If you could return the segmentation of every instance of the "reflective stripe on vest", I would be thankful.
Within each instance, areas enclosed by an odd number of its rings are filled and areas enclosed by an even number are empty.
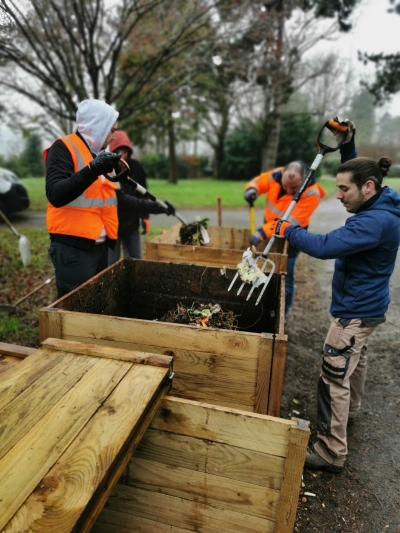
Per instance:
[[[285,212],[279,209],[273,204],[267,200],[266,205],[266,210],[270,210],[277,218],[283,218],[285,213]],[[287,220],[293,224],[294,225],[300,225],[298,221],[294,218],[294,217],[290,216],[285,218],[285,220]]]
[[[85,192],[78,197],[66,205],[70,207],[82,208],[99,207],[117,205],[117,197],[104,199],[102,198],[85,198]],[[71,138],[65,137],[64,136],[63,140],[68,142],[70,146],[74,152],[77,160],[77,171],[82,170],[86,166],[83,158],[77,146]]]

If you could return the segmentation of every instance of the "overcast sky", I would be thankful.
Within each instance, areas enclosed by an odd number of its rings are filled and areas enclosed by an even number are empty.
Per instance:
[[[351,20],[353,27],[349,33],[341,33],[339,39],[333,42],[323,42],[312,48],[312,53],[319,51],[329,51],[336,50],[341,57],[347,59],[362,79],[374,77],[375,69],[373,63],[365,67],[358,59],[358,52],[377,53],[394,53],[400,51],[400,16],[395,13],[391,14],[386,11],[390,8],[389,0],[362,0],[354,11]],[[396,95],[391,105],[387,106],[389,112],[400,115],[400,95]]]

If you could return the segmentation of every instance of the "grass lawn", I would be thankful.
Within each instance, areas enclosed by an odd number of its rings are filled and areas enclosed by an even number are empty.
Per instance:
[[[149,189],[155,196],[161,200],[168,200],[181,209],[189,208],[216,207],[219,196],[220,197],[224,208],[246,208],[247,206],[243,198],[244,181],[233,181],[217,180],[210,178],[194,179],[180,180],[177,185],[170,184],[166,180],[148,179],[148,185]],[[30,209],[34,211],[45,211],[47,206],[47,200],[45,196],[45,187],[44,178],[26,178],[22,180],[27,189],[31,203]],[[336,192],[336,181],[334,177],[323,176],[317,182],[325,189],[327,198]],[[400,191],[400,178],[386,178],[385,183],[390,187]]]

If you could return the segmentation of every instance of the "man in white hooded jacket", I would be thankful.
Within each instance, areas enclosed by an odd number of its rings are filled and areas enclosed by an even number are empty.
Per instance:
[[[168,212],[157,203],[127,195],[118,185],[106,179],[103,175],[113,171],[121,156],[104,151],[113,138],[113,134],[117,127],[118,113],[107,104],[96,99],[89,99],[81,102],[78,106],[76,116],[77,132],[58,139],[43,152],[46,165],[46,195],[49,201],[47,212],[47,225],[51,242],[49,251],[55,270],[58,298],[68,293],[107,267],[108,247],[113,248],[116,242],[118,229],[117,202],[126,205],[137,215],[157,214],[161,213],[174,214],[174,207],[168,203]]]

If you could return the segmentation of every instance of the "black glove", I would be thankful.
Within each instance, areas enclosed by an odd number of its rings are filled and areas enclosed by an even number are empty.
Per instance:
[[[168,216],[173,215],[175,215],[175,209],[173,205],[168,201],[164,201],[168,209],[166,211],[164,208],[164,211]]]
[[[246,190],[244,194],[244,198],[251,206],[253,203],[257,198],[258,194],[256,189],[251,187]]]
[[[255,246],[256,246],[262,241],[266,239],[265,233],[264,232],[262,228],[259,228],[256,232],[251,235],[250,234],[249,241],[250,245]]]
[[[116,154],[111,152],[101,151],[94,160],[89,163],[89,167],[94,174],[98,176],[112,172],[116,168],[117,168],[122,154]]]

